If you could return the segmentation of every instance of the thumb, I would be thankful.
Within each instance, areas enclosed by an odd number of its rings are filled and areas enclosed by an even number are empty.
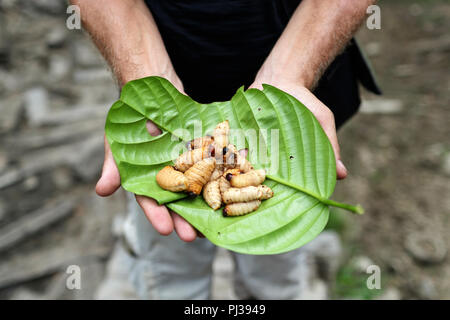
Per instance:
[[[157,136],[161,134],[162,132],[151,120],[147,120],[146,124],[146,128],[150,135],[153,136]]]
[[[114,193],[120,186],[120,177],[119,172],[113,157],[108,141],[105,136],[104,140],[105,144],[105,155],[102,172],[101,176],[97,183],[96,188],[96,193],[100,196],[108,196]]]
[[[342,161],[341,162],[340,151],[335,124],[335,120],[333,112],[324,104],[312,93],[308,89],[304,88],[298,88],[300,93],[300,100],[314,115],[322,127],[328,138],[330,142],[333,149],[336,161],[336,171],[337,179],[344,179],[347,175],[347,170]]]
[[[323,129],[328,137],[334,152],[336,161],[336,171],[337,179],[343,179],[347,176],[348,172],[341,159],[340,154],[340,149],[337,136],[334,119],[334,116],[332,116],[326,121],[324,121],[318,117]]]
[[[101,176],[97,183],[96,188],[96,193],[100,196],[108,196],[112,194],[119,188],[121,183],[120,179],[120,175],[117,166],[115,162],[108,142],[105,135],[104,141],[105,151],[105,155],[102,172]],[[161,134],[161,130],[151,121],[147,121],[146,127],[151,136],[156,136]]]

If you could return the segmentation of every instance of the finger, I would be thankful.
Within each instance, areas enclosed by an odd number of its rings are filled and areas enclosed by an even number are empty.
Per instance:
[[[348,173],[347,169],[340,158],[336,161],[337,175],[337,179],[345,179],[347,177]]]
[[[105,154],[102,172],[101,176],[96,185],[96,193],[100,196],[108,196],[114,193],[120,186],[120,177],[118,169],[115,162],[108,142],[105,135],[104,142],[105,150]]]
[[[172,82],[172,83],[180,92],[181,93],[184,95],[186,95],[185,90],[184,92],[184,87],[180,79],[178,77],[177,79]]]
[[[175,230],[180,239],[186,242],[191,242],[195,240],[197,236],[196,230],[189,224],[186,220],[176,213],[171,211],[170,213],[172,217],[174,224]]]
[[[149,134],[153,136],[157,136],[161,134],[163,132],[150,120],[149,119],[146,123],[146,127]]]
[[[147,218],[155,229],[158,232],[162,235],[167,235],[171,234],[174,228],[173,222],[168,210],[164,205],[158,205],[155,200],[144,196],[136,195],[136,199],[138,203],[144,212]]]
[[[322,127],[328,138],[330,142],[334,152],[336,161],[336,171],[337,179],[344,179],[347,175],[347,170],[341,160],[340,155],[340,150],[336,132],[335,122],[334,115],[330,109],[318,99],[315,95],[305,88],[300,88],[302,97],[301,101],[314,115]]]
[[[341,159],[340,154],[340,149],[337,136],[335,125],[334,117],[330,111],[330,114],[324,113],[319,121],[330,142],[334,152],[336,161],[336,171],[337,179],[343,179],[347,176],[348,172]]]
[[[334,116],[330,109],[324,104],[309,90],[304,87],[285,87],[279,87],[287,92],[294,92],[294,96],[306,106],[314,115],[321,125],[327,136],[332,146],[335,155],[336,163],[336,171],[337,179],[344,179],[347,175],[347,171],[340,157],[340,151],[336,132]],[[252,88],[262,89],[261,84],[255,82],[249,87]]]

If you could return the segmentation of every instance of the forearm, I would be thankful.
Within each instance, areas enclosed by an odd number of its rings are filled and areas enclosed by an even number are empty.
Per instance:
[[[296,83],[310,89],[314,87],[317,81],[331,62],[345,47],[364,19],[367,7],[376,1],[372,0],[333,0],[327,1],[303,0],[292,16],[287,26],[271,52],[257,76],[257,80],[271,82],[275,84],[280,81]]]
[[[121,86],[131,80],[152,75],[163,76],[173,82],[179,82],[172,65],[152,15],[142,0],[71,0],[71,3],[79,6],[84,27],[89,33],[98,48],[111,67]],[[180,87],[180,83],[173,84]]]

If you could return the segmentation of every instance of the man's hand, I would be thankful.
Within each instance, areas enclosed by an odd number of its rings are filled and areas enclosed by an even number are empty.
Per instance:
[[[284,83],[272,81],[271,82],[262,80],[257,80],[252,84],[250,88],[262,89],[262,83],[270,84],[292,95],[304,104],[314,115],[324,130],[329,139],[335,154],[336,162],[337,179],[344,179],[347,175],[347,170],[340,159],[340,151],[336,133],[334,116],[331,110],[327,107],[309,90],[303,86],[295,83],[285,82]]]
[[[71,3],[80,7],[83,26],[90,34],[94,42],[111,67],[117,79],[120,86],[134,79],[155,75],[161,76],[167,79],[183,93],[183,86],[173,67],[155,22],[143,0],[70,0]],[[146,216],[158,232],[163,235],[169,235],[174,229],[183,241],[193,241],[196,237],[196,230],[180,216],[168,210],[165,206],[161,206],[153,199],[142,196],[136,196],[137,201],[143,210]],[[97,184],[96,189],[97,194],[101,196],[108,196],[114,193],[120,186],[120,177],[118,169],[112,155],[108,142],[105,137],[105,156],[102,175]],[[153,123],[147,122],[147,129],[153,137],[162,133]]]
[[[197,235],[196,230],[185,220],[180,216],[163,205],[158,205],[154,199],[143,196],[136,195],[136,200],[155,229],[162,235],[167,235],[171,234],[174,228],[181,240],[188,242],[195,240]],[[96,186],[96,193],[100,196],[108,196],[114,193],[120,186],[120,177],[118,169],[113,157],[108,141],[105,136],[105,157],[101,176]],[[153,122],[147,121],[147,129],[152,136],[156,136],[162,133],[160,130]]]
[[[364,19],[367,7],[375,2],[375,0],[341,0],[325,1],[303,0],[295,11],[288,24],[258,73],[254,82],[251,87],[260,88],[263,83],[270,84],[283,90],[294,96],[306,106],[316,117],[330,140],[335,154],[337,178],[342,179],[346,177],[347,171],[340,158],[339,146],[337,138],[334,117],[330,109],[312,94],[312,90],[330,63],[345,47]]]

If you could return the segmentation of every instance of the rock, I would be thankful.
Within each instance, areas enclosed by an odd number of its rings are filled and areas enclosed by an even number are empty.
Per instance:
[[[446,148],[444,143],[437,142],[430,145],[426,148],[421,156],[421,160],[420,163],[425,167],[434,169],[438,166],[442,165],[445,174],[447,173],[445,168],[446,164]],[[450,174],[450,163],[449,164],[449,169],[448,174]],[[450,162],[450,159],[448,161]]]
[[[90,110],[86,115],[90,114],[91,118],[84,121],[75,119],[76,117],[81,115],[73,112],[74,116],[68,119],[61,116],[60,112],[55,112],[43,121],[43,125],[56,124],[60,120],[61,122],[59,126],[53,126],[40,129],[41,130],[31,129],[23,130],[19,133],[5,139],[5,145],[18,148],[11,154],[20,156],[24,150],[43,148],[59,144],[69,144],[75,141],[78,141],[92,135],[103,135],[104,117],[100,117],[96,116],[95,110]],[[74,121],[78,121],[74,123],[66,123],[66,121]],[[62,113],[70,115],[73,113],[65,113],[66,109]]]
[[[112,100],[103,104],[94,104],[81,106],[79,105],[75,105],[63,110],[53,112],[47,115],[47,117],[41,121],[42,124],[47,125],[59,125],[64,124],[73,123],[77,121],[87,121],[96,118],[100,120],[104,123],[109,107],[113,104]],[[103,130],[103,125],[101,127]]]
[[[375,298],[375,300],[401,300],[401,293],[398,289],[393,287],[389,287],[384,290],[382,294]]]
[[[435,52],[443,52],[441,53],[448,52],[450,49],[450,35],[446,34],[443,35],[438,37],[429,38],[425,38],[421,40],[415,41],[413,48],[418,54],[425,54]]]
[[[18,0],[4,0],[0,1],[0,8],[5,9],[11,9],[15,6],[17,5]]]
[[[447,153],[444,157],[442,166],[443,170],[446,175],[450,176],[450,153]]]
[[[403,101],[396,99],[376,99],[372,100],[363,100],[360,108],[360,112],[366,114],[395,114],[401,112],[403,109]]]
[[[51,29],[51,30],[46,36],[46,43],[49,48],[62,48],[65,44],[68,34],[67,29],[63,27],[55,27]]]
[[[24,175],[20,170],[16,168],[13,168],[4,173],[0,174],[0,189],[5,188],[16,183],[22,179],[23,179]]]
[[[74,71],[73,76],[73,80],[77,83],[101,82],[102,81],[111,81],[112,77],[110,72],[105,68],[92,68],[88,69],[78,69]]]
[[[28,176],[23,182],[23,189],[25,192],[29,192],[37,189],[39,185],[39,178],[36,176]]]
[[[66,272],[58,272],[50,277],[52,278],[48,280],[50,281],[49,285],[46,287],[45,294],[45,299],[47,300],[64,299],[64,295],[68,292],[66,284],[67,280],[67,276],[68,276]]]
[[[81,213],[85,215],[85,219],[83,219],[83,231],[89,242],[95,242],[111,249],[113,248],[114,240],[111,230],[111,226],[114,216],[118,213],[126,211],[126,201],[124,197],[126,195],[122,192],[117,192],[113,195],[107,198],[98,197],[95,193],[92,187],[88,187],[86,195],[86,189],[84,192],[86,199],[81,203],[82,207]]]
[[[64,298],[64,294],[68,292],[66,286],[66,282],[67,274],[64,272],[58,272],[54,275],[49,277],[49,279],[45,282],[49,282],[44,291],[36,292],[32,290],[25,284],[21,286],[17,289],[13,291],[11,295],[9,296],[9,300],[52,300]]]
[[[28,4],[30,5],[35,9],[43,13],[55,15],[61,15],[66,13],[67,4],[66,1],[62,0],[41,0],[37,1],[32,1]]]
[[[438,295],[437,292],[436,288],[432,279],[428,278],[430,277],[423,276],[423,277],[413,280],[410,284],[410,290],[420,299],[436,299]]]
[[[20,159],[18,168],[12,168],[3,174],[0,174],[0,189],[8,187],[32,175],[50,170],[62,165],[70,167],[79,177],[86,181],[93,181],[98,177],[102,163],[103,155],[103,146],[104,142],[102,134],[98,134],[79,142],[67,145],[43,149],[28,153],[26,156]]]
[[[79,66],[88,68],[93,67],[104,66],[104,61],[98,50],[96,49],[94,45],[89,42],[83,41],[79,41],[73,44],[73,48],[75,63]]]
[[[101,168],[103,163],[104,153],[104,140],[102,135],[97,135],[87,140],[82,144],[80,149],[75,152],[69,160],[72,168],[76,174],[81,179],[86,182],[92,182],[97,180],[100,174]]]
[[[372,260],[369,258],[365,256],[357,256],[353,258],[352,258],[350,262],[350,264],[353,268],[355,270],[360,273],[365,274],[367,270],[368,267],[374,264]]]
[[[419,4],[415,3],[409,6],[409,12],[412,16],[416,17],[422,15],[424,11],[423,7]]]
[[[1,113],[0,122],[0,133],[4,133],[12,130],[16,128],[19,123],[21,117],[22,111],[23,101],[21,96],[17,95],[14,95],[0,100],[0,115]]]
[[[15,93],[19,91],[23,84],[22,79],[21,81],[21,76],[12,72],[8,72],[1,69],[0,70],[0,92],[3,90],[10,93]]]
[[[82,247],[80,243],[75,239],[71,239],[71,244],[67,242],[51,248],[41,248],[37,251],[31,253],[27,255],[19,254],[14,256],[7,261],[1,261],[0,268],[0,289],[30,281],[64,270],[69,265],[87,263],[92,259],[105,258],[109,255],[109,250],[103,247],[94,247],[85,243]]]
[[[97,289],[101,282],[104,277],[105,273],[104,267],[100,260],[96,259],[80,266],[81,280],[81,286],[80,290],[72,290],[74,296],[74,300],[90,300],[94,299]]]
[[[58,189],[59,190],[66,190],[73,185],[74,181],[72,173],[70,169],[66,167],[58,167],[53,170],[51,174],[52,180],[55,185]]]
[[[100,198],[94,194],[91,188],[86,189],[87,188],[72,188],[71,193],[64,193],[58,201],[62,200],[62,205],[67,204],[74,197],[76,206],[74,214],[69,217],[70,220],[57,224],[52,228],[48,228],[30,239],[31,245],[14,247],[14,251],[5,252],[0,261],[0,289],[13,286],[60,272],[66,272],[68,266],[74,264],[81,267],[102,261],[110,256],[113,243],[110,227],[113,215],[117,212],[123,212],[125,208],[123,196],[120,192],[107,199]],[[36,226],[36,221],[27,221],[31,228]],[[10,232],[11,236],[16,236],[16,232]],[[1,230],[0,237],[6,236]],[[47,207],[45,213],[49,211]]]
[[[3,173],[6,169],[9,161],[7,156],[4,152],[0,152],[0,173]]]
[[[394,68],[394,74],[398,77],[408,77],[413,76],[417,73],[417,69],[416,65],[410,64],[401,64],[403,65],[399,65]]]
[[[112,78],[107,82],[95,83],[81,84],[71,87],[76,91],[75,96],[77,97],[78,105],[83,106],[88,106],[102,104],[106,107],[110,107],[115,101],[111,100],[119,97],[119,90],[113,82]]]
[[[311,283],[308,289],[309,290],[303,290],[299,299],[304,300],[326,300],[329,298],[327,285],[324,281],[317,279]]]
[[[3,30],[5,26],[2,26],[2,22],[0,20],[0,66],[2,66],[8,68],[10,64],[10,59],[11,47],[7,38],[6,34]],[[1,15],[0,19],[2,19]]]
[[[9,300],[41,300],[45,299],[43,296],[28,289],[24,288],[17,288],[19,289],[15,290],[14,291],[9,298]]]
[[[35,87],[28,90],[25,94],[25,109],[27,118],[31,126],[39,126],[49,113],[49,104],[48,93],[46,89],[42,87]]]
[[[53,79],[54,80],[59,80],[67,76],[71,70],[71,62],[66,56],[58,54],[53,54],[50,56],[49,63],[49,74]]]
[[[409,264],[409,258],[406,254],[401,256],[389,257],[386,260],[387,265],[389,273],[390,272],[400,274],[407,272],[406,269]]]
[[[405,248],[410,255],[419,262],[432,264],[441,262],[445,259],[447,252],[447,247],[445,242],[442,237],[439,233],[433,232],[415,231],[417,232],[410,232],[407,236],[404,243]]]
[[[76,202],[74,197],[64,197],[64,199],[60,199],[55,203],[49,204],[35,211],[30,213],[7,225],[0,230],[0,252],[9,249],[23,240],[47,227],[51,224],[61,220],[61,219],[65,218],[73,212]]]
[[[4,47],[0,47],[0,66],[8,67],[8,66],[10,63],[10,53],[8,49],[9,48]]]
[[[0,223],[6,218],[7,210],[6,204],[2,201],[0,199]]]
[[[369,57],[375,57],[379,55],[381,51],[381,44],[378,42],[369,42],[365,47],[365,51]]]

